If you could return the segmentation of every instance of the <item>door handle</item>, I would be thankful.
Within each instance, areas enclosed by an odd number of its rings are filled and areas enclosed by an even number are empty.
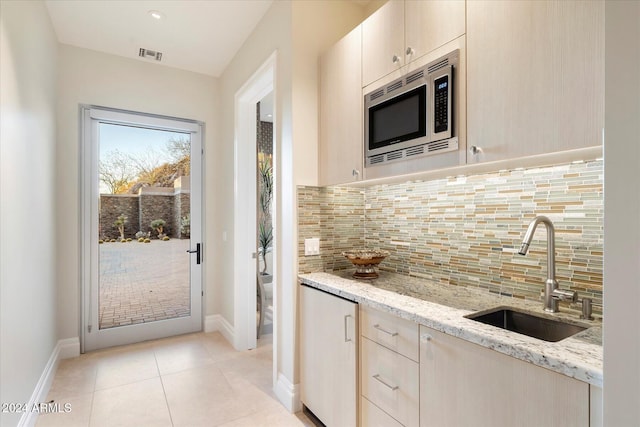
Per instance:
[[[201,264],[201,244],[199,243],[196,244],[196,249],[194,250],[188,250],[185,252],[190,253],[196,253],[196,262],[198,265]]]

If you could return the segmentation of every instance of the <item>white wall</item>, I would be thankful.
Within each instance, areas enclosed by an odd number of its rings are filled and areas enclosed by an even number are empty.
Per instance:
[[[640,2],[607,1],[605,8],[605,76],[605,183],[604,301],[604,426],[640,426],[640,319]]]
[[[0,395],[0,402],[28,402],[57,342],[56,325],[56,262],[55,159],[55,102],[57,51],[57,41],[44,3],[38,1],[20,2],[4,2],[0,2],[0,115]],[[0,426],[16,425],[21,415],[2,412]]]
[[[234,128],[234,95],[274,51],[278,51],[275,99],[274,148],[276,159],[275,181],[276,185],[275,198],[276,213],[275,224],[277,250],[276,269],[279,275],[276,283],[277,359],[277,371],[292,384],[297,383],[296,316],[297,286],[297,254],[295,185],[317,183],[317,58],[320,52],[339,39],[363,19],[363,10],[352,2],[334,1],[307,1],[303,2],[275,1],[272,6],[220,78],[221,98],[221,137],[220,164],[215,178],[220,182],[233,182]],[[233,209],[234,188],[230,185],[222,189],[219,217],[221,221],[215,225],[215,249],[220,256],[216,264],[223,286],[220,314],[233,325],[234,313],[233,264]],[[224,232],[228,241],[221,240]]]
[[[60,338],[79,337],[80,314],[79,251],[79,139],[78,135],[79,104],[88,104],[203,121],[205,125],[204,145],[206,154],[205,163],[205,228],[207,233],[204,239],[206,299],[205,314],[215,314],[219,288],[213,261],[216,255],[209,249],[208,242],[212,241],[213,224],[218,220],[215,215],[220,185],[215,179],[215,170],[219,165],[216,154],[217,149],[218,83],[215,78],[204,75],[166,67],[133,59],[129,59],[65,45],[59,46],[58,112],[58,134],[57,189],[56,196],[58,212],[57,229],[59,233],[57,251],[60,255],[58,276],[59,286],[58,302]]]

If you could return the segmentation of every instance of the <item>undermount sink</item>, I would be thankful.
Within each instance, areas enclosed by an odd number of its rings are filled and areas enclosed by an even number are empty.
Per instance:
[[[588,328],[582,326],[563,322],[558,320],[554,320],[504,307],[501,307],[490,310],[472,314],[465,317],[479,322],[511,331],[550,342],[556,342],[564,339],[583,331]]]

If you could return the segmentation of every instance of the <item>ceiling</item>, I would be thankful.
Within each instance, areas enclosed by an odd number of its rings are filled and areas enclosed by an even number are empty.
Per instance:
[[[59,42],[66,44],[130,58],[219,77],[269,8],[274,0],[126,0],[47,0],[46,4]],[[139,58],[140,48],[161,52],[162,56],[160,63],[152,58]],[[160,12],[160,20],[151,16],[150,11]]]

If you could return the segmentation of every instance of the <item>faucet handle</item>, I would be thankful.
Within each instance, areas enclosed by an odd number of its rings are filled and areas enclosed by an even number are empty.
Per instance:
[[[577,292],[568,290],[560,289],[554,289],[552,293],[552,298],[559,300],[572,302],[574,303],[578,301],[578,296]]]

